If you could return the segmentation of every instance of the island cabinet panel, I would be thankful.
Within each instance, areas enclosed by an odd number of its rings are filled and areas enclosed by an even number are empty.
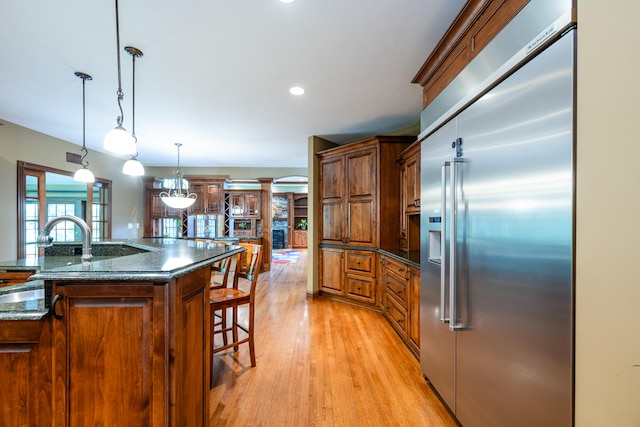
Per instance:
[[[161,426],[172,425],[205,426],[208,421],[208,398],[210,370],[208,285],[211,267],[204,267],[165,283],[138,281],[72,282],[52,281],[54,299],[59,299],[54,307],[53,332],[53,358],[54,378],[53,399],[54,426],[114,425]]]
[[[54,345],[53,349],[54,375],[54,424],[74,426],[95,425],[161,425],[166,421],[162,409],[166,405],[162,396],[165,359],[164,348],[164,327],[162,307],[153,303],[164,300],[163,288],[144,283],[121,285],[109,283],[54,286],[54,295],[60,296],[55,308],[60,319],[54,319]]]
[[[0,326],[0,370],[3,374],[0,390],[0,425],[4,427],[14,427],[21,426],[30,427],[51,426],[52,397],[51,386],[52,382],[51,357],[51,325],[48,319],[43,320],[15,320],[2,322]]]
[[[169,288],[170,293],[176,293],[170,299],[178,302],[176,309],[177,316],[170,316],[170,327],[173,332],[169,334],[174,338],[174,344],[170,346],[170,354],[175,363],[170,368],[174,386],[171,388],[170,405],[175,406],[176,410],[171,412],[170,425],[183,426],[208,426],[208,405],[210,370],[209,297],[210,266],[185,276],[178,278],[176,286]]]

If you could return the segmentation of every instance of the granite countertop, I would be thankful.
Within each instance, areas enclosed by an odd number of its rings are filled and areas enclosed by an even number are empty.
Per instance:
[[[8,302],[0,303],[0,320],[40,320],[48,314],[49,308],[44,297],[18,302]],[[44,291],[44,281],[30,281],[25,283],[8,286],[0,288],[0,298],[5,295],[25,291]]]
[[[108,245],[123,244],[145,250],[137,254],[111,257],[107,255],[95,258],[89,266],[83,266],[80,262],[80,255],[71,257],[75,263],[71,265],[61,264],[70,260],[68,256],[52,256],[35,259],[14,261],[20,266],[27,267],[31,264],[39,266],[39,271],[30,279],[37,280],[80,280],[84,281],[125,280],[135,280],[168,281],[226,257],[242,251],[241,247],[229,245],[208,244],[189,240],[160,238],[150,238],[125,241],[101,242]],[[12,267],[6,263],[0,262],[0,269],[8,269]],[[94,248],[100,244],[93,244]]]
[[[53,245],[59,247],[55,255],[0,262],[0,270],[13,271],[35,270],[36,274],[30,277],[31,282],[0,288],[0,295],[34,289],[45,289],[45,280],[86,281],[121,281],[136,280],[166,282],[186,274],[231,255],[241,252],[244,248],[237,246],[202,243],[189,240],[160,238],[135,239],[133,240],[97,242],[92,245],[93,251],[103,255],[96,256],[89,266],[82,266],[79,255],[74,256],[65,253],[65,246],[74,250],[74,246],[82,246],[78,243]],[[11,320],[40,319],[47,314],[49,305],[47,298],[16,303],[0,303],[0,320]],[[122,245],[139,249],[136,254],[122,255]],[[131,248],[124,248],[126,253]]]

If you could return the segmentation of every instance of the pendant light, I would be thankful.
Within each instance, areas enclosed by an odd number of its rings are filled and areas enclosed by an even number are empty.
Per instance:
[[[121,78],[120,46],[119,31],[118,0],[115,0],[116,18],[116,30],[117,52],[118,83],[117,100],[120,114],[117,118],[117,125],[113,130],[109,131],[105,137],[103,146],[105,150],[118,154],[129,154],[133,155],[136,151],[135,142],[133,138],[122,125],[124,116],[121,103],[125,94],[122,89]]]
[[[178,149],[178,162],[177,169],[175,173],[176,177],[173,190],[166,192],[161,192],[159,196],[163,202],[171,208],[184,209],[192,205],[196,201],[197,195],[194,193],[188,193],[188,188],[185,188],[185,192],[183,194],[183,174],[180,168],[180,151],[181,143],[175,143]]]
[[[132,56],[132,133],[131,135],[134,140],[134,144],[136,145],[136,151],[129,160],[124,163],[122,172],[127,175],[134,176],[142,176],[145,172],[142,163],[137,159],[138,155],[137,148],[137,138],[135,132],[135,59],[143,56],[143,52],[134,47],[127,46],[123,49]]]
[[[82,167],[75,172],[73,179],[76,181],[82,182],[91,183],[95,182],[95,176],[88,168],[89,163],[85,159],[89,151],[86,149],[85,136],[85,84],[86,80],[92,80],[92,77],[90,75],[80,72],[75,72],[74,75],[82,80],[83,89],[82,92],[82,97],[83,101],[82,105],[83,115],[83,133],[81,153],[82,153],[81,161]]]

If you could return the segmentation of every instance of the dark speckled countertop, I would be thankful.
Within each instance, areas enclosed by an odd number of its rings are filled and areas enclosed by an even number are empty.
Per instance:
[[[201,243],[190,240],[158,238],[147,238],[134,240],[99,242],[92,244],[92,252],[98,254],[89,266],[83,266],[80,261],[80,255],[71,255],[63,250],[65,246],[82,246],[78,244],[59,244],[61,250],[54,255],[0,262],[0,270],[13,271],[36,270],[36,274],[31,277],[29,283],[0,288],[0,295],[23,290],[43,288],[46,280],[85,281],[122,281],[139,280],[161,282],[166,282],[224,258],[245,250],[238,246]],[[0,303],[0,320],[10,320],[30,318],[42,318],[48,310],[48,301],[44,298],[38,302]],[[138,250],[119,247],[123,245],[128,246]],[[134,254],[124,255],[130,252]]]

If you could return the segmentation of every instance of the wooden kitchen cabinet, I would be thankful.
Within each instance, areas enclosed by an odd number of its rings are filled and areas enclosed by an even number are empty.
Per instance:
[[[421,160],[420,155],[420,142],[418,141],[412,145],[400,155],[401,168],[405,171],[402,183],[402,191],[401,195],[403,200],[403,207],[405,214],[410,213],[420,213],[420,164]]]
[[[420,352],[420,270],[415,268],[410,268],[408,299],[408,311],[409,319],[408,336],[407,336],[410,349],[418,356]]]
[[[320,255],[320,277],[322,285],[321,291],[338,297],[371,305],[376,303],[376,255],[374,251],[351,250],[329,247],[322,247]]]
[[[0,330],[0,371],[4,373],[0,390],[0,425],[8,427],[21,426],[37,427],[52,426],[52,377],[51,354],[51,329],[50,318],[41,320],[11,320],[3,321]]]
[[[346,295],[348,298],[370,304],[376,304],[376,285],[375,281],[376,275],[376,256],[375,252],[358,250],[345,250],[346,259],[345,263],[346,271],[345,270]]]
[[[209,320],[209,290],[207,285],[211,268],[207,266],[166,283],[144,282],[97,282],[87,283],[52,281],[53,294],[58,300],[54,308],[57,317],[53,319],[53,424],[61,426],[116,425],[157,426],[175,425],[208,426],[208,403],[210,366],[208,330]]]
[[[319,172],[320,219],[319,224],[320,239],[322,244],[339,244],[351,246],[374,247],[396,247],[399,230],[397,218],[400,201],[398,196],[399,176],[397,172],[396,159],[402,150],[416,139],[412,137],[384,137],[380,136],[350,144],[322,151],[317,154],[320,163]]]
[[[14,271],[0,270],[0,287],[12,285],[17,284],[24,283],[28,281],[29,277],[35,274],[35,270],[26,270]]]
[[[193,205],[188,208],[187,209],[188,214],[205,214],[214,215],[223,213],[223,182],[221,179],[215,180],[204,178],[187,178],[190,186],[189,191],[196,194],[197,198]]]
[[[420,271],[396,259],[380,254],[380,279],[378,288],[382,296],[380,306],[384,315],[416,357],[419,357],[420,329],[420,293]]]
[[[475,0],[466,2],[433,51],[411,82],[420,84],[423,88],[423,109],[433,101],[448,85],[493,39],[520,11],[530,0],[497,1],[493,0]]]
[[[229,216],[233,218],[260,218],[260,193],[258,192],[250,193],[252,192],[237,192],[234,191],[228,192],[229,196]]]
[[[344,295],[344,250],[335,248],[329,248],[325,247],[320,249],[319,265],[321,288],[322,292],[324,292],[336,295]]]
[[[308,234],[307,230],[293,230],[292,235],[292,246],[294,249],[301,248],[307,248],[308,244]]]
[[[420,210],[421,168],[420,170],[421,157],[420,146],[421,142],[417,141],[400,154],[398,161],[400,168],[400,177],[401,183],[400,192],[401,202],[400,219],[399,248],[404,251],[415,250],[419,250],[420,238],[419,221]]]
[[[397,193],[401,183],[396,160],[401,151],[414,141],[415,137],[388,137],[378,136],[354,143],[322,151],[317,154],[319,162],[319,198],[320,204],[319,229],[321,252],[325,258],[326,245],[333,245],[331,252],[343,250],[347,256],[347,270],[341,270],[341,287],[338,291],[335,287],[337,273],[328,271],[328,267],[323,267],[320,277],[320,290],[331,295],[338,295],[362,303],[374,305],[380,300],[377,288],[374,252],[368,252],[364,249],[383,247],[396,247],[400,230],[398,219],[400,208],[400,198]],[[371,257],[372,271],[356,270],[350,259],[362,259],[359,250],[367,257]]]

